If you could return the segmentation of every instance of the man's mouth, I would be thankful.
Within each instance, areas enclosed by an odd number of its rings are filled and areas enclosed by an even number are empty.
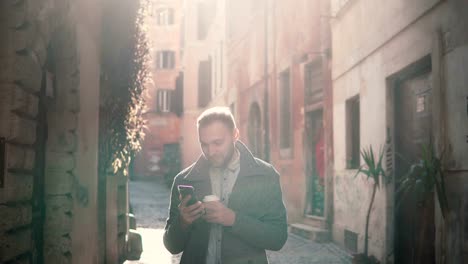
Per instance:
[[[215,157],[211,157],[208,159],[212,162],[211,163],[217,164],[222,163],[222,158],[218,156],[213,156]]]
[[[216,156],[210,157],[210,160],[213,161],[219,161],[220,159],[220,157]]]

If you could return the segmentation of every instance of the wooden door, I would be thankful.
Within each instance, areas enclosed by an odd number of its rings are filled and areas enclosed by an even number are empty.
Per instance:
[[[432,128],[431,123],[432,116],[431,106],[432,94],[431,96],[430,73],[426,72],[409,78],[398,83],[395,92],[395,149],[397,154],[395,160],[396,161],[395,174],[396,190],[399,186],[398,182],[408,170],[411,163],[413,163],[421,157],[423,145],[428,145],[430,141]],[[409,192],[400,202],[396,201],[397,207],[395,211],[395,263],[434,263],[435,258],[434,251],[435,230],[434,219],[434,206],[433,195],[425,199],[420,195],[414,192]],[[399,196],[395,199],[402,199]]]
[[[306,113],[305,146],[306,172],[307,182],[305,215],[320,217],[325,217],[325,153],[323,119],[323,110],[321,109]]]

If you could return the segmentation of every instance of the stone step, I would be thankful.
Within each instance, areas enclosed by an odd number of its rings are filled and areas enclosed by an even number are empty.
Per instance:
[[[303,224],[318,228],[323,229],[327,229],[327,224],[324,218],[320,217],[312,216],[307,216],[309,215],[305,216],[304,217],[302,221],[301,221]]]
[[[326,229],[314,227],[305,224],[299,223],[293,223],[295,224],[291,224],[289,228],[291,233],[302,237],[308,239],[312,240],[319,243],[325,243],[330,241],[330,231]]]

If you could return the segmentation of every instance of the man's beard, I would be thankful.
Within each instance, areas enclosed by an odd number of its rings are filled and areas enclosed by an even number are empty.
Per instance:
[[[212,162],[214,161],[210,158],[208,159],[210,163],[211,166],[217,168],[226,168],[229,163],[232,159],[234,152],[235,147],[234,145],[234,143],[225,157],[222,161],[223,162],[218,163]]]

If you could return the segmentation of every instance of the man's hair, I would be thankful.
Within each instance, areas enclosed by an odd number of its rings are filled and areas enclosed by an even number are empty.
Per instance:
[[[234,118],[229,108],[227,107],[214,107],[206,110],[198,117],[197,122],[197,126],[198,130],[201,128],[211,124],[216,121],[222,122],[225,126],[233,132],[236,127],[236,126]]]

